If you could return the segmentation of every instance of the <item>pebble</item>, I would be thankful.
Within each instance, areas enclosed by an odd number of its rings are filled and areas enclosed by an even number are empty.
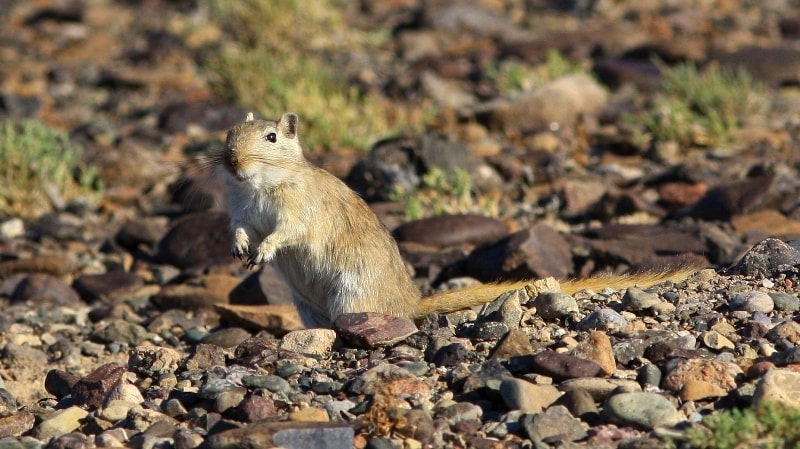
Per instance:
[[[774,368],[768,370],[761,378],[758,382],[753,397],[753,403],[758,404],[764,402],[779,402],[792,408],[800,407],[800,372],[784,368]]]
[[[72,394],[73,398],[77,404],[94,409],[99,408],[103,403],[111,390],[122,381],[123,376],[126,372],[125,367],[113,363],[100,366],[88,375],[78,380],[72,388]]]
[[[662,381],[662,387],[668,390],[678,392],[682,390],[687,381],[692,380],[701,380],[716,386],[726,391],[736,388],[737,384],[737,378],[744,375],[739,366],[734,363],[723,362],[712,360],[700,359],[697,358],[693,359],[681,359],[674,363],[671,369],[667,372]]]
[[[558,292],[543,292],[535,298],[532,305],[536,308],[537,314],[546,320],[558,319],[573,315],[579,311],[579,307],[576,300],[572,296]]]
[[[524,380],[523,379],[508,379],[501,382],[499,390],[503,400],[509,409],[532,413],[539,413],[551,405],[561,396],[561,392],[553,385],[539,385],[533,384]]]
[[[622,299],[622,307],[627,311],[636,312],[650,309],[662,302],[661,298],[656,294],[650,293],[636,287],[632,287],[627,289]]]
[[[594,330],[613,331],[623,329],[627,327],[630,323],[621,314],[610,308],[604,308],[591,313],[577,324],[577,328],[581,330]]]
[[[34,414],[28,411],[20,411],[8,416],[0,417],[0,442],[3,438],[18,437],[30,431],[34,426],[36,418],[35,418]]]
[[[584,438],[588,435],[586,425],[572,415],[566,407],[559,405],[555,405],[540,413],[527,414],[522,421],[524,427],[530,439],[539,444],[546,441],[570,442],[580,440]]]
[[[375,313],[355,313],[353,314],[342,314],[334,321],[334,327],[344,339],[357,347],[370,348],[381,346],[388,346],[398,342],[417,332],[417,328],[413,321],[407,318]]]
[[[609,376],[613,374],[617,368],[612,347],[611,341],[607,334],[601,331],[596,331],[589,334],[588,338],[581,342],[571,351],[571,355],[597,363],[601,367],[600,375],[605,376]]]
[[[336,339],[336,331],[329,329],[310,329],[293,331],[285,335],[282,339],[279,347],[284,350],[312,356],[321,357],[327,356],[330,352]]]
[[[624,426],[634,426],[646,430],[651,430],[655,427],[664,426],[671,426],[680,422],[682,418],[675,405],[662,395],[654,393],[640,392],[614,394],[606,400],[603,407],[603,415],[609,422]]]
[[[154,377],[167,373],[174,373],[178,369],[181,359],[181,355],[175,350],[170,348],[150,346],[142,346],[133,348],[128,351],[128,369],[141,374]]]
[[[565,354],[550,350],[547,350],[535,355],[531,360],[530,371],[545,375],[557,380],[588,377],[594,377],[600,374],[602,369],[596,362]],[[521,358],[516,358],[511,360],[512,369],[517,370],[521,365],[513,363]]]
[[[34,436],[39,439],[46,440],[71,432],[79,428],[82,419],[88,415],[88,412],[77,406],[72,406],[59,411],[52,416],[42,421],[34,430]]]
[[[768,294],[773,301],[775,309],[779,311],[788,312],[797,312],[800,308],[800,298],[796,295],[790,295],[786,293],[782,292],[770,292]]]
[[[511,329],[500,341],[495,347],[491,357],[500,360],[507,360],[512,357],[530,354],[534,351],[528,336],[524,331],[517,329]]]
[[[116,343],[122,343],[128,346],[136,346],[143,342],[147,337],[148,333],[146,329],[140,325],[135,323],[131,323],[121,319],[111,320],[106,326],[91,333],[90,338],[101,343],[111,344]]]
[[[774,303],[772,297],[766,293],[758,291],[751,291],[749,292],[741,293],[731,296],[730,307],[734,310],[753,312],[771,313],[774,309]]]

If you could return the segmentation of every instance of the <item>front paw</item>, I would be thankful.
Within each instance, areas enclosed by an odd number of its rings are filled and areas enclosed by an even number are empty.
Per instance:
[[[277,248],[273,245],[267,240],[265,240],[253,251],[250,254],[247,263],[248,268],[252,268],[252,267],[266,263],[272,260],[275,254]]]
[[[248,257],[249,253],[249,240],[246,234],[243,230],[240,233],[238,229],[235,235],[235,239],[231,250],[233,257],[243,260]]]

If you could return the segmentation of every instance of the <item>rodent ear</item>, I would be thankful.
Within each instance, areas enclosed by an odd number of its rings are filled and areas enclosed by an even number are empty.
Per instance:
[[[254,120],[254,116],[253,112],[248,112],[245,119],[245,122],[249,122]]]
[[[286,112],[281,118],[279,122],[278,126],[282,134],[287,137],[291,139],[295,138],[297,134],[297,130],[299,118],[296,113]]]

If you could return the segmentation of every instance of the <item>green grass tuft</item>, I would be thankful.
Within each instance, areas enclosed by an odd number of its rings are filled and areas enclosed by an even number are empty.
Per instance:
[[[207,67],[213,74],[215,92],[220,97],[255,111],[265,118],[277,118],[286,110],[298,113],[304,126],[314,131],[302,135],[306,148],[313,151],[341,148],[367,149],[374,140],[403,131],[419,130],[427,116],[426,111],[390,102],[375,92],[361,92],[345,80],[337,56],[379,47],[387,41],[388,34],[385,29],[368,33],[359,31],[345,23],[341,13],[348,3],[340,0],[213,0],[212,5],[213,14],[232,41],[217,57],[212,58]]]
[[[700,72],[694,64],[686,63],[664,70],[664,77],[661,87],[651,108],[639,117],[643,129],[654,141],[673,141],[683,146],[709,146],[729,144],[733,141],[739,128],[747,119],[760,111],[764,106],[763,87],[750,76],[744,69],[730,69],[712,65]]]
[[[748,449],[752,448],[769,449],[800,448],[800,410],[787,406],[775,403],[764,403],[753,408],[729,410],[703,419],[703,428],[693,428],[686,432],[688,447],[700,449]]]
[[[0,126],[0,175],[0,212],[10,215],[29,218],[39,216],[53,210],[51,198],[55,193],[66,201],[81,200],[92,202],[97,199],[101,187],[93,167],[85,167],[81,165],[81,157],[83,149],[72,144],[66,133],[56,130],[36,121],[26,121],[19,124],[5,120]]]

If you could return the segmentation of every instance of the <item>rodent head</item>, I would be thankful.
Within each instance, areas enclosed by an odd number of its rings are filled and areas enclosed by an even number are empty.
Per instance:
[[[303,156],[297,133],[299,119],[295,113],[285,113],[279,121],[255,120],[251,111],[247,116],[244,122],[234,126],[228,132],[221,160],[223,166],[237,181],[250,184],[256,187],[274,185],[286,177],[297,165],[305,160]]]

